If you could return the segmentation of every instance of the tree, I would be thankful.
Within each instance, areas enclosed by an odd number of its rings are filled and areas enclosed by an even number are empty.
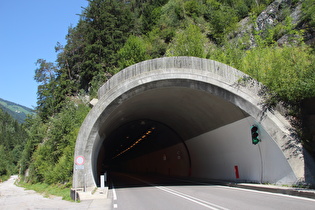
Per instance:
[[[26,170],[27,169],[28,169],[32,161],[32,156],[34,152],[38,147],[39,144],[45,139],[47,131],[47,126],[42,120],[39,115],[35,115],[30,118],[26,119],[25,123],[23,125],[25,130],[27,134],[25,138],[26,138],[25,144],[19,161],[20,169],[20,174],[24,174]]]
[[[281,48],[272,46],[268,47],[266,46],[262,48],[255,48],[247,52],[238,68],[264,84],[268,87],[272,94],[276,94],[279,100],[287,102],[296,103],[306,98],[313,97],[315,94],[315,80],[314,63],[315,57],[310,48],[304,45],[293,47],[286,46]]]
[[[174,27],[178,26],[182,19],[183,21],[185,17],[184,6],[184,2],[180,0],[169,0],[167,4],[164,5],[161,9],[161,16],[159,22],[160,26],[161,24],[163,28],[170,27]]]
[[[145,60],[150,59],[150,57],[146,52],[146,44],[143,39],[140,38],[132,35],[128,39],[124,46],[119,50],[118,54],[119,60],[119,64],[120,68],[124,68],[131,65]]]
[[[7,113],[2,111],[0,108],[0,181],[4,177],[8,177],[8,176],[18,172],[18,163],[22,153],[26,137],[26,133],[22,125],[20,124]]]
[[[123,1],[101,0],[91,1],[83,14],[82,19],[86,23],[84,26],[86,44],[84,48],[82,68],[85,70],[80,73],[82,85],[86,91],[90,81],[100,72],[104,73],[109,72],[111,68],[117,67],[117,53],[127,39],[133,27],[133,16],[127,6]]]
[[[218,44],[221,44],[224,40],[225,36],[229,33],[235,28],[239,18],[235,9],[234,9],[227,4],[222,1],[211,0],[207,0],[204,6],[205,7],[204,16],[206,20],[209,24],[211,31],[209,35],[212,39],[214,41]]]
[[[72,102],[67,102],[61,110],[52,118],[51,118],[49,123],[42,123],[40,119],[36,117],[33,119],[28,121],[28,130],[30,133],[20,162],[21,166],[21,173],[23,173],[29,167],[29,174],[28,181],[33,182],[44,182],[49,184],[58,183],[71,183],[72,170],[73,164],[73,153],[76,139],[80,126],[89,110],[89,107],[82,104],[77,105]]]
[[[67,44],[63,47],[56,47],[60,52],[58,56],[58,62],[60,69],[58,72],[58,80],[67,94],[77,94],[82,88],[87,94],[91,89],[91,85],[98,85],[94,78],[105,80],[112,75],[113,69],[116,69],[118,65],[118,58],[117,53],[132,32],[134,25],[134,16],[131,12],[130,5],[121,0],[90,0],[88,8],[85,8],[80,17],[80,20],[76,27],[70,28],[67,37]],[[94,92],[99,87],[92,87]]]
[[[54,64],[43,59],[38,59],[36,63],[36,64],[40,66],[35,70],[35,74],[34,78],[39,84],[37,93],[38,99],[37,103],[38,107],[37,108],[38,114],[42,116],[45,119],[57,112],[57,111],[60,107],[60,102],[62,101],[56,100],[58,94],[59,94],[56,90],[57,87],[56,78],[57,67]]]
[[[172,43],[170,45],[168,50],[167,51],[167,56],[192,56],[204,58],[206,55],[206,45],[207,41],[206,37],[202,34],[199,28],[195,25],[190,24],[185,30],[184,30],[176,34],[174,39]]]

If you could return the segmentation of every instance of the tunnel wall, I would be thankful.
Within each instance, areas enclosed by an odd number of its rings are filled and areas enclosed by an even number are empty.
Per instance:
[[[125,164],[126,169],[132,172],[149,173],[160,174],[170,176],[190,176],[190,158],[185,146],[181,143],[143,156],[141,156],[129,161]]]
[[[303,149],[299,141],[296,137],[291,135],[292,128],[289,122],[280,113],[275,110],[271,112],[262,106],[263,99],[260,94],[261,86],[258,82],[251,79],[246,84],[242,83],[243,79],[249,77],[243,73],[229,66],[215,61],[191,57],[170,57],[166,58],[155,59],[142,62],[129,67],[116,74],[99,89],[99,101],[93,108],[88,115],[82,125],[77,138],[74,157],[85,156],[84,170],[76,170],[74,164],[74,176],[73,187],[82,187],[85,185],[91,188],[96,186],[95,179],[98,179],[96,169],[98,152],[103,140],[106,138],[115,127],[119,126],[119,121],[113,121],[111,114],[118,107],[135,94],[142,92],[155,87],[163,86],[165,81],[170,81],[169,84],[173,81],[182,81],[182,85],[188,88],[199,88],[232,103],[247,113],[263,126],[266,131],[279,147],[298,180],[303,182],[305,179],[305,169]],[[196,85],[195,81],[202,82],[202,85]],[[203,141],[193,139],[190,141]],[[136,91],[130,92],[133,88]],[[155,82],[155,86],[150,85]]]
[[[249,117],[244,119],[203,134],[187,141],[186,143],[190,153],[192,162],[192,176],[202,178],[225,180],[236,180],[248,182],[248,181],[261,183],[292,184],[296,182],[297,178],[281,150],[274,140],[270,137],[261,125],[255,121],[252,117]],[[261,142],[256,145],[252,144],[251,140],[250,127],[254,124],[259,126],[259,135]],[[237,178],[234,170],[234,166],[238,166],[239,174],[239,178]]]
[[[185,142],[188,149],[188,153],[184,144],[178,144],[174,146],[139,157],[132,160],[128,161],[124,167],[132,172],[153,173],[171,176],[180,176],[216,180],[242,181],[248,182],[284,184],[292,184],[296,183],[297,179],[292,169],[288,163],[281,150],[276,143],[268,134],[261,125],[251,117],[244,119],[219,128],[190,139]],[[251,141],[250,127],[255,124],[259,126],[259,135],[261,142],[257,145],[253,145]],[[236,177],[235,170],[235,166],[238,166],[239,177]]]

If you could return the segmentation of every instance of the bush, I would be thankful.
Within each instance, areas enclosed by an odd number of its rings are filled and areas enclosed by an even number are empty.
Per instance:
[[[206,37],[202,34],[200,29],[196,26],[191,24],[184,30],[176,34],[174,39],[172,43],[170,45],[167,51],[166,55],[169,56],[192,56],[199,57],[203,58],[206,57],[206,49],[205,44],[206,46],[207,41]]]
[[[59,183],[64,184],[71,183],[72,179],[73,165],[73,154],[76,138],[80,127],[90,108],[82,104],[77,105],[69,101],[66,106],[53,118],[51,118],[49,123],[40,125],[42,126],[36,128],[38,129],[32,132],[36,132],[41,130],[47,132],[42,136],[41,143],[37,144],[36,150],[32,151],[32,146],[27,146],[24,151],[25,155],[29,154],[31,155],[29,167],[29,176],[26,180],[34,183],[39,182],[43,182],[49,184]],[[30,142],[34,139],[29,139],[28,144],[33,145]],[[23,169],[28,167],[26,165],[22,165]],[[29,161],[23,160],[26,164]],[[34,121],[35,125],[36,121]]]
[[[304,45],[302,46],[292,47],[286,46],[281,48],[270,46],[272,47],[257,48],[247,51],[239,67],[239,69],[266,85],[274,93],[283,101],[292,102],[296,102],[315,95],[315,74],[314,69],[315,63],[315,57],[310,48]]]
[[[130,36],[123,47],[119,50],[118,54],[119,60],[118,62],[121,69],[125,68],[131,65],[145,60],[150,59],[150,57],[146,52],[147,47],[146,44],[143,39],[140,38],[135,36]]]

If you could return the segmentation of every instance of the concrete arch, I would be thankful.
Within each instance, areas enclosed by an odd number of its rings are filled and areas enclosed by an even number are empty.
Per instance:
[[[75,157],[81,156],[85,157],[84,169],[74,170],[74,179],[73,186],[93,188],[97,185],[98,175],[97,161],[103,144],[116,129],[125,124],[136,120],[147,119],[158,121],[170,127],[180,135],[190,152],[192,168],[187,169],[187,164],[181,166],[182,173],[173,175],[228,180],[236,180],[234,173],[234,166],[239,166],[241,171],[241,180],[248,181],[291,184],[296,182],[305,180],[304,157],[300,143],[290,135],[291,126],[283,116],[276,111],[272,113],[261,108],[262,98],[258,95],[262,86],[257,82],[252,80],[251,84],[242,85],[241,80],[249,76],[227,65],[211,60],[192,57],[169,57],[145,61],[131,66],[116,74],[99,89],[98,96],[98,102],[89,113],[82,125],[76,141]],[[174,143],[166,148],[142,155],[126,162],[125,166],[146,165],[150,167],[156,163],[155,170],[162,170],[162,163],[155,162],[161,154],[172,154],[179,151],[183,151],[182,145]],[[250,141],[250,127],[253,123],[260,127],[260,135],[263,140],[259,145],[252,145]],[[169,163],[171,168],[176,164]]]

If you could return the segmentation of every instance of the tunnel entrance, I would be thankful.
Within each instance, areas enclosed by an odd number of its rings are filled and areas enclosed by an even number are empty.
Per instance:
[[[93,188],[99,184],[99,175],[106,170],[111,169],[144,173],[155,173],[164,175],[237,181],[261,182],[291,184],[304,179],[304,161],[301,146],[298,141],[290,135],[290,125],[286,119],[275,110],[271,112],[262,108],[262,99],[259,94],[260,84],[254,81],[247,86],[239,82],[248,76],[224,64],[209,60],[190,57],[175,57],[156,59],[142,62],[127,68],[115,75],[99,89],[99,100],[88,115],[82,125],[76,142],[75,157],[81,156],[85,157],[85,165],[79,170],[74,169],[74,186]],[[252,145],[251,140],[250,128],[253,124],[259,128],[259,135],[262,140],[258,145]],[[234,170],[236,166],[239,170],[239,178],[235,174]]]
[[[169,174],[171,173],[179,175],[185,175],[189,174],[190,164],[190,159],[188,150],[182,138],[173,130],[164,124],[159,122],[147,119],[140,119],[124,124],[113,131],[109,137],[105,139],[100,150],[97,162],[97,170],[99,175],[106,173],[104,172],[112,171],[140,173]],[[173,147],[173,155],[168,150]],[[172,164],[170,158],[174,159]],[[174,157],[167,157],[171,155]]]
[[[206,91],[210,87],[201,82],[185,80],[166,80],[158,83],[153,82],[145,89],[138,87],[130,90],[109,105],[112,109],[107,121],[103,122],[101,127],[98,132],[100,136],[104,136],[98,152],[97,159],[95,182],[99,182],[98,177],[106,171],[111,170],[142,173],[153,173],[170,176],[176,176],[187,177],[196,171],[191,168],[198,170],[199,166],[195,164],[192,167],[189,149],[186,144],[190,140],[200,135],[245,118],[250,116],[238,107],[227,101]],[[215,159],[208,159],[206,165],[219,160]],[[209,142],[219,140],[209,138]],[[210,147],[208,142],[204,147]],[[186,85],[194,85],[191,87],[186,87]],[[216,145],[210,145],[216,149]]]

